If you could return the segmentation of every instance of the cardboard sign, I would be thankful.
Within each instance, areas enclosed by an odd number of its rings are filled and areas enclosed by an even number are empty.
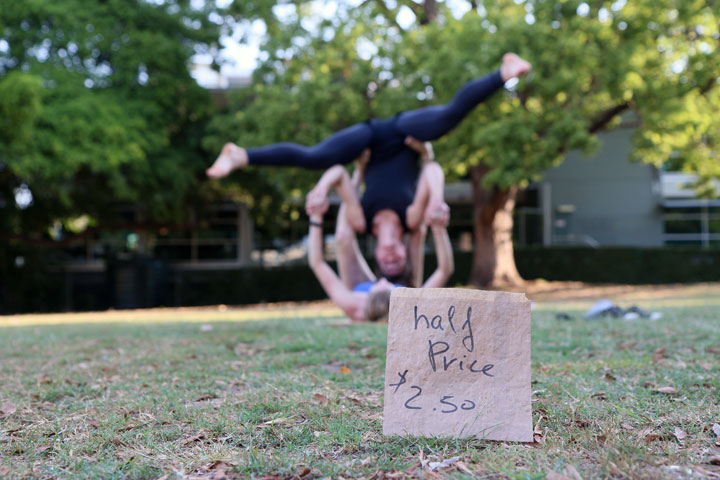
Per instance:
[[[524,294],[456,289],[423,289],[397,288],[392,291],[390,306],[385,381],[383,434],[388,435],[403,435],[475,437],[492,440],[533,442],[530,373],[530,303]]]

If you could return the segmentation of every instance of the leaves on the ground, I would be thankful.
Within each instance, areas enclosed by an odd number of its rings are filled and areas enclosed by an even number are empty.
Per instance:
[[[1,407],[0,405],[0,419],[9,417],[10,416],[16,412],[16,408],[14,404],[10,401],[6,401]]]
[[[706,353],[720,354],[720,347],[708,347],[704,349]]]
[[[720,424],[714,423],[712,427],[712,430],[714,434],[715,434],[717,438],[720,438]]]
[[[720,455],[715,455],[710,457],[709,456],[707,463],[711,464],[712,465],[720,465]]]
[[[233,480],[242,478],[243,477],[239,474],[232,473],[233,465],[219,460],[202,467],[192,474],[183,476],[184,480]]]
[[[206,394],[199,397],[194,401],[197,402],[201,402],[209,400],[216,399],[217,397],[217,395],[213,394]]]
[[[539,445],[545,445],[545,433],[539,424],[546,418],[543,416],[541,416],[536,423],[534,427],[533,436],[534,440],[534,444]]]
[[[347,366],[341,366],[340,369],[340,373],[344,374],[348,374],[352,372],[351,371]]]
[[[52,445],[40,445],[42,446],[37,447],[36,452],[37,453],[42,453],[52,448]]]
[[[682,443],[687,437],[687,433],[682,429],[676,426],[673,433],[678,442]]]
[[[298,472],[295,474],[295,478],[299,478],[301,479],[307,476],[311,473],[311,469],[308,466],[304,466],[299,468]]]
[[[653,428],[649,428],[643,430],[639,432],[639,436],[646,442],[644,443],[649,443],[651,442],[662,438],[662,435],[656,432],[655,432]]]
[[[197,442],[206,438],[205,433],[201,432],[193,436],[186,438],[180,442],[182,444],[181,445],[185,446],[195,442]]]
[[[132,430],[143,426],[148,424],[143,424],[131,423],[123,427],[118,429],[117,431],[119,432],[123,432]]]
[[[327,397],[321,394],[317,393],[316,392],[313,396],[314,402],[320,404],[320,405],[324,405],[328,404],[329,401]]]
[[[669,395],[675,395],[679,393],[679,392],[676,388],[669,386],[663,386],[665,387],[660,387],[656,389],[657,392]]]

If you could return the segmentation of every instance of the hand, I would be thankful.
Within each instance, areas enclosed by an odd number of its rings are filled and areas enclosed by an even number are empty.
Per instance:
[[[324,215],[327,211],[329,207],[329,203],[326,189],[316,186],[306,195],[306,212],[309,216],[318,215]]]
[[[450,207],[442,200],[435,200],[431,199],[425,211],[425,222],[432,227],[447,227],[450,219]]]
[[[411,136],[407,136],[405,139],[405,143],[408,147],[417,152],[424,161],[434,161],[434,152],[432,146],[430,142],[423,142],[418,140]]]

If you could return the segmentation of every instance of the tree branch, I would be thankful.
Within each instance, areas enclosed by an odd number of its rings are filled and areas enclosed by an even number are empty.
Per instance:
[[[386,18],[392,22],[392,24],[402,32],[406,31],[397,21],[397,12],[390,9],[387,5],[384,0],[365,0],[362,5],[370,3],[374,1],[378,8],[384,13]]]
[[[604,128],[614,117],[618,115],[624,111],[630,109],[631,103],[629,102],[624,102],[602,112],[593,119],[590,126],[588,130],[589,133],[595,133]]]
[[[701,88],[700,86],[699,94],[704,95],[714,88],[718,83],[717,79],[714,77],[712,77],[708,79],[708,81]]]

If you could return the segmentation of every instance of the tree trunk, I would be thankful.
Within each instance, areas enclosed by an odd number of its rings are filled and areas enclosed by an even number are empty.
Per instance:
[[[472,167],[473,195],[474,247],[473,262],[469,283],[480,288],[522,285],[524,282],[517,270],[514,258],[512,238],[513,220],[513,212],[518,190],[517,185],[505,190],[494,187],[488,190],[482,186],[482,179],[489,169],[484,165]]]

